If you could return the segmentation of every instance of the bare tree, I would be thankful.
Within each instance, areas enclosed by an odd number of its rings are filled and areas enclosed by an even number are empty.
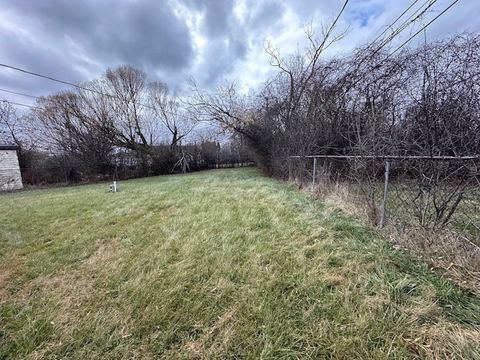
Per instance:
[[[109,170],[111,164],[110,157],[112,150],[112,142],[96,127],[91,127],[91,121],[85,108],[81,97],[75,92],[65,92],[47,97],[40,98],[38,102],[38,108],[33,113],[32,121],[34,119],[38,126],[37,133],[43,144],[49,151],[53,155],[57,156],[70,157],[69,165],[72,165],[71,161],[75,161],[82,165],[83,168],[93,173],[97,172],[101,173]]]
[[[14,107],[10,103],[6,101],[2,101],[0,104],[0,142],[6,143],[10,143],[12,142],[19,146],[22,144],[19,138],[19,118]]]
[[[125,146],[137,150],[148,151],[149,144],[148,139],[148,135],[145,133],[147,122],[143,112],[144,106],[141,102],[145,101],[145,94],[147,87],[145,72],[130,66],[125,65],[114,69],[108,69],[105,74],[104,81],[106,88],[112,96],[108,96],[112,109],[115,114],[114,122],[118,140]]]
[[[148,87],[149,103],[153,110],[154,114],[161,122],[170,135],[170,146],[174,148],[186,137],[191,133],[195,126],[195,122],[191,119],[190,114],[184,107],[178,98],[170,92],[168,86],[164,83],[156,81],[157,82],[151,82]]]

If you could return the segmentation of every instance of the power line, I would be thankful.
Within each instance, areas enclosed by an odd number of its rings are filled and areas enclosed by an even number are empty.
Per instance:
[[[21,107],[26,107],[34,109],[41,110],[40,108],[35,106],[21,103],[10,101],[11,100],[2,99],[1,102],[8,103],[12,105],[23,106]]]
[[[11,65],[0,63],[0,66],[24,73],[34,76],[46,79],[52,81],[72,86],[76,88],[106,96],[111,96],[113,95],[103,94],[103,93],[93,89],[86,88],[74,83],[58,79],[50,76],[44,75],[34,72],[17,67]]]
[[[29,94],[18,92],[6,89],[0,88],[0,91],[17,95],[38,99],[42,98],[41,96],[37,96]],[[30,107],[36,109],[41,109],[40,107],[36,106],[29,105],[18,103],[17,103],[4,99],[5,100],[0,100],[1,101],[7,102],[12,104],[21,106]],[[46,100],[51,100],[47,97],[42,97]],[[148,106],[140,103],[141,106],[145,106],[147,107]],[[149,107],[150,109],[154,109],[153,107]]]
[[[456,0],[452,3],[435,17],[419,30],[403,43],[399,46],[391,53],[384,59],[384,61],[388,59],[391,56],[398,51],[420,33],[423,31],[436,20],[445,13],[456,4],[460,0]]]
[[[423,16],[438,0],[428,0],[424,3],[397,27],[388,37],[382,40],[380,44],[371,54],[367,54],[356,64],[349,67],[350,71],[344,77],[351,75],[354,71],[355,65],[357,68],[368,58],[366,57],[371,57],[377,53],[389,43],[402,32],[410,26],[413,23]],[[379,38],[401,18],[420,0],[415,0],[411,5],[404,10],[402,14],[395,19],[393,23],[388,26],[376,39],[369,43],[366,47],[367,49],[372,47]],[[424,8],[425,4],[427,6]]]
[[[403,11],[403,13],[396,18],[393,23],[386,27],[385,30],[372,41],[371,44],[373,44],[383,36],[393,25],[409,11],[419,0],[415,0],[407,9]],[[423,8],[423,5],[422,6]]]
[[[432,0],[434,1],[427,0],[425,3],[406,19],[396,30],[385,39],[383,40],[378,48],[374,50],[372,56],[379,52],[383,48],[402,32],[406,29],[412,24],[422,17],[438,0]],[[392,25],[397,21],[396,19]],[[427,6],[423,8],[426,4]],[[404,13],[408,11],[407,9]],[[374,42],[370,43],[373,44]]]
[[[331,26],[330,29],[333,29],[341,16],[344,11],[346,7],[349,2],[349,0],[346,0],[343,5],[337,16]]]
[[[1,91],[17,95],[33,98],[37,99],[40,97],[36,96],[27,94],[14,91],[0,88],[0,92]]]
[[[394,54],[398,51],[415,37],[429,26],[441,16],[445,13],[459,1],[460,0],[455,0],[455,1],[442,11],[419,30],[399,46],[396,49],[375,65],[371,69],[375,69],[383,65],[383,63],[387,60]],[[373,79],[368,85],[370,85],[374,83],[377,79]],[[354,83],[355,86],[356,82],[357,84],[359,80]]]
[[[2,63],[0,63],[0,67],[8,68],[9,69],[28,74],[34,76],[42,78],[59,83],[67,85],[72,86],[78,89],[94,93],[104,96],[117,99],[122,100],[119,96],[109,94],[93,89],[82,86],[74,83],[49,76],[34,72],[14,66]],[[145,104],[140,103],[138,104],[148,109],[157,110],[153,107]]]

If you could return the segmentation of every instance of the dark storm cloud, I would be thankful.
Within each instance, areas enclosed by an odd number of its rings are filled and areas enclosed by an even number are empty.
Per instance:
[[[143,68],[152,76],[158,72],[165,73],[165,78],[173,79],[172,74],[188,69],[195,56],[190,32],[184,19],[179,18],[166,2],[153,0],[145,1],[74,1],[48,0],[36,1],[18,0],[5,3],[1,11],[9,23],[18,23],[18,29],[0,25],[0,41],[2,45],[0,53],[3,62],[70,81],[80,81],[89,80],[100,75],[108,67],[127,63]],[[19,74],[7,73],[3,69],[0,73],[0,81],[6,86],[17,81],[17,89],[30,86],[30,92],[36,88],[45,88],[45,83],[41,80],[29,78]],[[54,90],[59,87],[49,83],[48,90]]]
[[[235,0],[212,0],[208,1],[192,0],[181,0],[181,2],[189,8],[201,14],[202,18],[200,29],[201,35],[206,39],[206,44],[203,50],[202,58],[197,77],[198,82],[204,86],[211,86],[216,84],[226,75],[233,71],[236,63],[244,60],[249,50],[248,38],[250,34],[247,29],[234,14]]]
[[[45,74],[50,74],[62,79],[73,80],[82,80],[84,75],[78,70],[77,65],[69,60],[69,56],[65,52],[65,48],[60,47],[46,46],[33,37],[22,36],[22,34],[14,30],[2,29],[0,32],[0,57],[4,63],[33,70]],[[65,86],[57,84],[44,79],[36,78],[16,72],[16,71],[2,68],[0,71],[0,83],[1,87],[34,94],[39,95],[47,94],[49,91],[58,90]]]
[[[69,1],[53,0],[31,1],[22,0],[11,3],[12,10],[20,14],[38,29],[42,31],[51,42],[62,42],[71,41],[81,48],[94,60],[100,59],[106,62],[126,62],[136,65],[162,68],[172,70],[177,70],[188,66],[193,56],[193,52],[190,34],[184,20],[177,17],[171,8],[163,2],[153,0],[137,2],[105,1]]]
[[[232,12],[234,1],[230,0],[218,0],[214,1],[205,2],[204,9],[205,7],[205,14],[204,25],[206,29],[206,35],[210,38],[214,38],[231,31],[233,26],[235,26],[235,20],[232,19]]]

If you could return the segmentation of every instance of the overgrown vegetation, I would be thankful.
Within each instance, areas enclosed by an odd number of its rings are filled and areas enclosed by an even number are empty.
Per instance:
[[[37,358],[295,358],[443,358],[474,359],[480,357],[480,298],[460,290],[402,252],[393,250],[387,243],[340,211],[331,211],[320,202],[284,183],[258,175],[255,169],[236,169],[132,180],[120,183],[120,193],[110,194],[105,184],[43,190],[0,195],[0,358],[32,359]]]
[[[267,48],[272,64],[279,70],[255,96],[244,96],[232,85],[218,88],[215,92],[196,91],[195,102],[200,116],[216,120],[222,127],[244,135],[254,150],[259,164],[267,172],[283,178],[288,176],[288,157],[292,155],[341,155],[452,156],[475,155],[480,154],[479,123],[479,77],[480,59],[477,51],[480,46],[480,37],[476,33],[454,36],[415,48],[405,48],[392,54],[381,44],[371,44],[343,57],[327,57],[323,55],[330,43],[340,40],[328,32],[319,38],[309,33],[310,45],[305,50],[289,56],[281,56],[275,48]],[[403,164],[413,172],[426,172],[427,176],[460,171],[461,165],[436,168],[430,162],[411,161]],[[361,163],[350,166],[353,171],[357,165],[359,175],[371,168],[370,176],[383,163],[367,162],[364,158]]]
[[[391,194],[386,202],[386,212],[387,222],[384,228],[376,230],[396,248],[405,249],[428,264],[433,269],[440,271],[460,286],[480,294],[480,239],[477,226],[480,222],[480,216],[476,210],[479,206],[480,196],[478,188],[470,189],[452,218],[448,227],[437,229],[422,228],[418,226],[418,220],[409,205],[412,200],[399,199],[394,192],[401,192],[402,197],[408,196],[413,198],[415,194],[409,190],[405,183],[390,183],[390,190]],[[309,192],[313,194],[332,209],[340,209],[365,225],[371,227],[370,213],[371,206],[365,203],[365,195],[361,184],[342,181],[334,182],[319,182],[314,186],[309,185],[304,188]],[[374,196],[383,197],[383,184],[378,183]]]
[[[8,102],[0,102],[0,143],[13,143],[17,145],[20,165],[24,182],[35,185],[49,183],[75,183],[111,179],[120,179],[183,172],[213,168],[220,165],[231,165],[251,162],[251,157],[244,140],[237,136],[221,139],[217,130],[204,125],[192,133],[197,124],[190,110],[177,95],[171,93],[166,84],[158,81],[148,81],[146,74],[143,70],[127,65],[108,70],[99,78],[80,85],[73,89],[38,98],[35,105],[29,112],[21,114]]]
[[[389,38],[369,44],[345,56],[326,57],[326,49],[342,37],[335,34],[335,20],[320,37],[307,30],[308,46],[294,55],[284,56],[273,46],[267,46],[266,51],[277,71],[254,96],[244,96],[232,84],[210,92],[196,89],[195,103],[200,117],[214,119],[220,126],[244,137],[250,145],[260,168],[266,173],[282,179],[291,179],[303,185],[312,183],[313,164],[310,156],[323,155],[316,169],[325,182],[354,184],[361,189],[361,201],[370,224],[383,226],[383,191],[379,191],[379,184],[383,182],[387,159],[392,159],[389,182],[399,185],[391,189],[388,201],[402,208],[394,215],[406,215],[396,230],[408,235],[404,225],[409,222],[409,229],[427,235],[428,239],[419,245],[456,242],[448,250],[462,250],[449,255],[459,257],[472,251],[477,259],[480,254],[478,232],[480,221],[476,214],[476,201],[470,201],[471,194],[480,184],[480,84],[479,80],[480,60],[478,53],[480,38],[478,34],[460,34],[412,48],[388,49]],[[439,237],[442,231],[460,228],[460,236],[450,234]],[[479,279],[478,266],[466,268]],[[415,221],[415,228],[410,227],[412,217]]]

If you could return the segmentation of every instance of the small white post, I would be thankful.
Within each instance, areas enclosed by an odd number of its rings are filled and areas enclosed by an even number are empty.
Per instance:
[[[312,184],[315,185],[316,177],[317,160],[317,159],[315,156],[313,159],[313,171],[312,180]]]
[[[116,193],[117,191],[117,185],[116,181],[113,181],[113,192]]]

